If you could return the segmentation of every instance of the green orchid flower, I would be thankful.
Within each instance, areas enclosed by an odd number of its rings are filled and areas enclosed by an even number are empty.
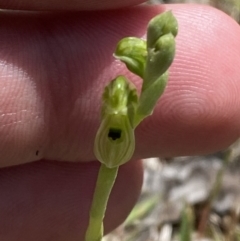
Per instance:
[[[147,41],[133,37],[123,38],[118,44],[114,56],[118,59],[125,63],[128,70],[142,78],[143,82],[141,92],[139,98],[136,89],[124,76],[118,76],[106,86],[102,98],[101,123],[96,136],[94,146],[94,152],[97,159],[102,163],[100,168],[90,213],[89,225],[85,237],[85,241],[101,241],[104,233],[103,221],[109,196],[117,175],[119,166],[129,161],[132,157],[135,147],[135,141],[134,130],[144,118],[152,114],[155,106],[158,100],[163,93],[167,84],[169,74],[168,70],[174,58],[175,52],[175,40],[178,30],[177,21],[170,10],[157,16],[150,21],[147,30]]]
[[[111,168],[121,165],[130,160],[133,154],[135,147],[135,138],[134,134],[133,121],[134,115],[138,101],[136,89],[124,76],[119,76],[111,82],[105,89],[103,96],[102,117],[102,121],[98,131],[95,139],[94,150],[95,155],[100,162]]]

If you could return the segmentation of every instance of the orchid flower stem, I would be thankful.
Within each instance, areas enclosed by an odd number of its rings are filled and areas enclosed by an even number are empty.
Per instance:
[[[177,21],[170,10],[155,17],[149,22],[147,30],[147,39],[143,40],[135,37],[126,37],[119,41],[114,54],[115,58],[121,60],[131,72],[142,78],[143,82],[140,97],[136,88],[125,76],[120,75],[113,79],[105,88],[102,97],[101,124],[96,135],[94,146],[94,152],[97,159],[102,163],[99,172],[90,213],[89,225],[85,237],[85,241],[101,241],[103,236],[103,221],[109,197],[117,176],[119,166],[124,164],[132,158],[135,148],[135,137],[134,130],[146,117],[152,114],[157,102],[164,91],[168,80],[168,70],[174,58],[175,52],[175,39],[178,29]]]
[[[104,165],[106,164],[101,164],[98,175],[91,208],[90,212],[90,216],[89,223],[85,238],[85,241],[101,241],[102,239],[104,230],[103,229],[103,221],[108,201],[109,197],[117,176],[118,170],[118,166],[113,168],[109,168]]]

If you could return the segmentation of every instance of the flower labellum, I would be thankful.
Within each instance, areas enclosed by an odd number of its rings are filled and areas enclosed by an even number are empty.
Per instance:
[[[103,120],[97,134],[95,141],[95,149],[94,147],[95,154],[99,161],[105,164],[107,167],[112,168],[123,164],[127,162],[132,157],[135,147],[134,131],[130,124],[127,115],[118,115],[114,114],[109,116]]]

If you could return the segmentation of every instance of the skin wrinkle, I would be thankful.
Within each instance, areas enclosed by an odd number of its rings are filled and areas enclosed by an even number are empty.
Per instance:
[[[37,110],[34,110],[39,101],[35,101],[34,90],[34,86],[32,89],[32,83],[33,82],[29,81],[27,86],[22,84],[26,79],[26,77],[23,71],[19,71],[17,66],[14,66],[10,64],[5,64],[10,67],[4,68],[4,72],[10,70],[10,74],[5,74],[2,72],[4,77],[2,78],[1,85],[8,86],[1,94],[3,101],[1,101],[1,118],[0,122],[1,124],[0,129],[2,138],[0,147],[1,151],[2,160],[4,160],[5,155],[8,155],[8,158],[14,161],[16,158],[16,153],[7,151],[12,148],[18,149],[20,142],[23,146],[27,144],[26,142],[26,134],[29,138],[29,134],[26,130],[26,126],[28,128],[34,128],[37,121],[38,123],[37,125],[41,124],[41,120],[36,118],[37,114]],[[27,155],[34,161],[33,155],[29,156],[30,152],[27,152],[28,149],[26,148],[23,153],[19,153],[18,159],[22,158],[25,159]],[[10,164],[6,161],[2,162],[2,166]],[[30,98],[32,101],[28,102]],[[8,133],[14,134],[13,136]],[[32,134],[38,134],[33,132]],[[32,148],[32,145],[29,147]]]

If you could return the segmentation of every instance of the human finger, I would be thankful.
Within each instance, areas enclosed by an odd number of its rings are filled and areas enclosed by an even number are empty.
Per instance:
[[[74,1],[76,0],[43,0],[39,1],[23,0],[18,0],[8,1],[0,0],[0,8],[4,9],[19,10],[44,11],[58,11],[60,10],[65,11],[69,10],[73,11],[77,11],[82,10],[80,11],[89,10],[87,11],[94,10],[99,10],[114,9],[126,7],[133,6],[144,2],[144,0],[113,0],[115,1],[107,0],[90,0],[86,1],[82,0]]]
[[[0,232],[1,240],[16,241],[30,241],[34,240],[39,241],[45,240],[70,241],[84,240],[85,231],[88,224],[89,212],[95,186],[99,165],[97,162],[81,163],[67,163],[42,160],[42,161],[32,163],[14,167],[0,169],[0,191],[1,195],[0,208],[1,217],[0,220]],[[142,167],[140,162],[132,162],[121,167],[114,187],[109,200],[105,221],[105,232],[108,232],[115,228],[123,222],[133,207],[140,193],[142,181]]]
[[[134,8],[115,12],[115,11],[76,14],[71,13],[43,14],[24,14],[14,13],[1,15],[1,48],[0,103],[2,114],[0,118],[0,140],[1,166],[6,166],[24,163],[44,158],[55,160],[70,161],[93,160],[93,144],[96,132],[100,122],[100,105],[101,95],[105,85],[119,74],[126,74],[139,88],[140,80],[129,73],[123,65],[113,59],[112,54],[118,40],[126,36],[144,37],[148,20],[155,15],[167,9],[164,6]],[[186,155],[211,152],[226,147],[239,137],[239,75],[240,28],[232,19],[219,11],[205,6],[189,5],[172,5],[167,8],[173,10],[179,22],[179,34],[177,38],[177,54],[170,71],[170,79],[169,84],[153,115],[144,121],[137,129],[137,143],[135,157]]]

